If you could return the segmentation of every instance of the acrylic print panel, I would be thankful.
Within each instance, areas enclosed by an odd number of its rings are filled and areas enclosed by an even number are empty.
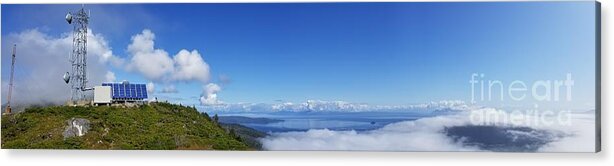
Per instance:
[[[392,3],[306,3],[124,4],[64,4],[2,5],[2,149],[60,149],[253,150],[415,151],[488,152],[595,152],[600,150],[599,116],[600,108],[600,4],[593,1],[568,1],[564,2],[438,2]],[[147,94],[146,98],[134,97],[134,85]]]

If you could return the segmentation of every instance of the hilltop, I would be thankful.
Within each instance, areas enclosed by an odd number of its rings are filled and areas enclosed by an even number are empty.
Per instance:
[[[211,118],[205,113],[198,112],[195,108],[165,103],[152,103],[152,104],[126,108],[105,106],[97,107],[81,107],[63,106],[35,107],[27,108],[22,112],[2,116],[1,126],[2,144],[2,149],[141,149],[156,150],[179,149],[218,150],[253,150],[258,149],[249,146],[236,134],[222,128],[220,124]],[[75,127],[68,127],[72,124],[80,124]]]

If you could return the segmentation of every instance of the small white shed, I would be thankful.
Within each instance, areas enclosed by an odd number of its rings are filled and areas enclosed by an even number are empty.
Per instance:
[[[109,86],[95,86],[94,89],[94,105],[110,105],[112,101],[111,94],[111,87]]]

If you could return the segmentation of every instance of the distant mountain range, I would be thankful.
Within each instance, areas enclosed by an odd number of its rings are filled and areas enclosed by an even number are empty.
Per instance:
[[[283,120],[267,118],[258,118],[239,116],[219,116],[219,121],[220,123],[235,124],[249,123],[256,124],[265,124],[279,122],[285,121]]]
[[[322,112],[328,111],[343,112],[357,112],[380,111],[439,111],[443,110],[448,111],[458,111],[469,110],[477,106],[469,105],[462,101],[456,100],[432,102],[428,103],[411,105],[372,105],[361,103],[353,103],[342,101],[331,101],[309,100],[302,103],[297,103],[287,102],[274,104],[252,103],[222,104],[206,106],[206,110],[221,112],[315,112],[313,111]]]

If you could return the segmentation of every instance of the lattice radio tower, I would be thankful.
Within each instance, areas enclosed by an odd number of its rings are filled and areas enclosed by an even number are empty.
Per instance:
[[[7,103],[6,108],[4,114],[11,114],[12,110],[11,105],[11,101],[13,85],[14,75],[14,70],[16,55],[16,44],[14,44],[12,52],[11,70],[9,84],[7,99]]]
[[[72,51],[69,57],[69,61],[72,66],[72,72],[70,73],[67,72],[64,76],[64,80],[67,84],[70,83],[71,87],[71,101],[74,102],[81,101],[86,99],[85,94],[85,90],[91,90],[91,88],[86,88],[87,82],[88,82],[86,73],[87,65],[87,35],[89,19],[89,14],[82,8],[73,14],[69,12],[66,16],[66,20],[68,23],[73,25],[73,40]]]

